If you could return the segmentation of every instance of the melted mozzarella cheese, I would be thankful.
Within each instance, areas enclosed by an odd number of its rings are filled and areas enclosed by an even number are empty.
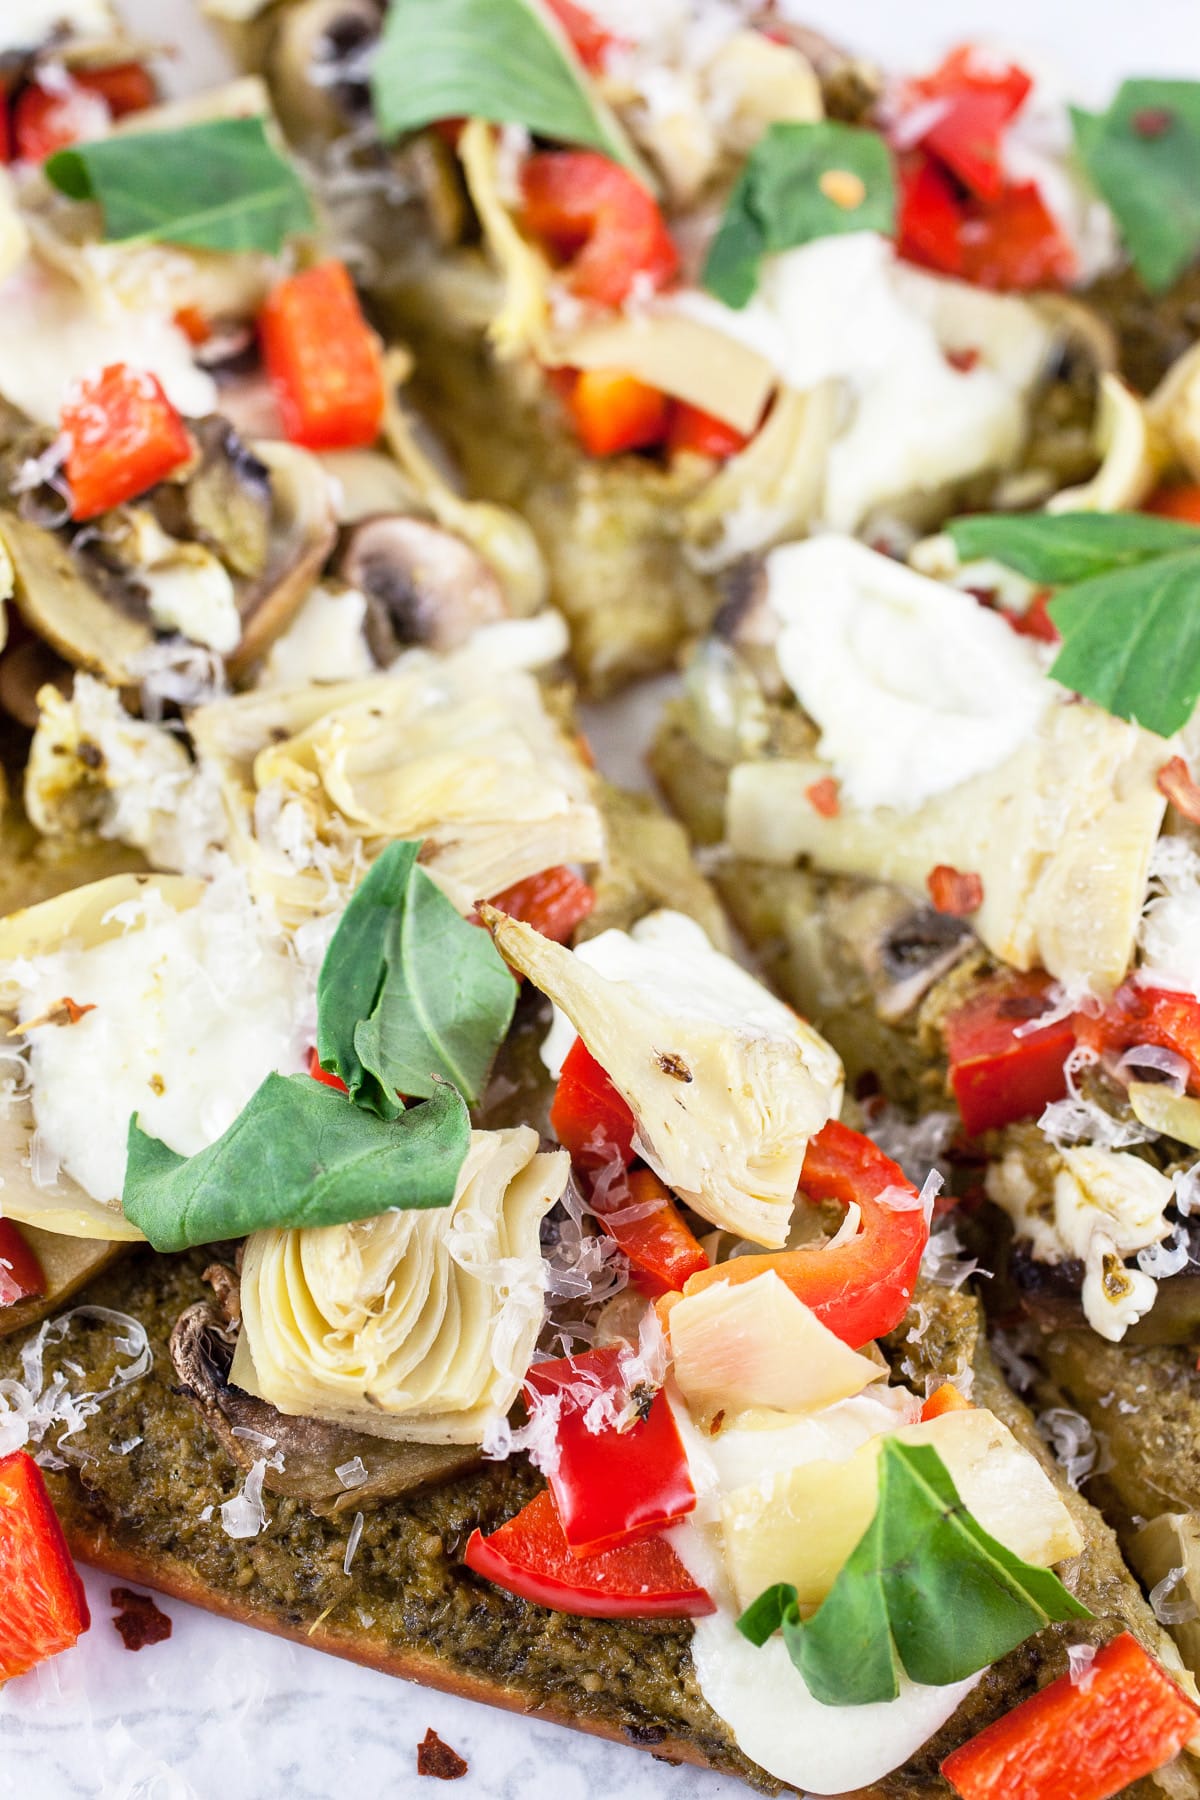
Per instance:
[[[64,27],[74,36],[110,34],[115,28],[114,16],[107,0],[5,0],[0,12],[0,54],[37,48],[49,39],[56,30]]]
[[[367,606],[365,596],[353,587],[337,592],[324,586],[314,587],[286,630],[272,646],[257,686],[273,688],[299,687],[310,683],[363,680],[374,672],[375,664],[364,634]]]
[[[1026,302],[977,290],[900,266],[888,241],[870,232],[829,237],[767,260],[752,302],[738,313],[705,296],[689,295],[680,307],[764,355],[790,389],[804,393],[831,379],[842,386],[847,415],[828,456],[820,516],[838,530],[855,531],[871,513],[914,493],[932,492],[981,471],[1010,464],[1024,439],[1024,402],[1051,348],[1050,331]],[[970,351],[975,359],[968,369],[952,365],[947,353]]]
[[[194,363],[188,341],[166,313],[131,309],[114,300],[101,311],[74,284],[30,260],[0,286],[0,314],[5,324],[0,336],[0,393],[39,423],[56,426],[69,386],[79,379],[97,374],[109,364],[122,363],[155,375],[176,407],[190,417],[214,411],[217,397],[214,380]]]
[[[99,1202],[117,1200],[123,1188],[128,1120],[136,1113],[144,1129],[184,1156],[204,1149],[228,1128],[269,1072],[299,1072],[307,1039],[308,983],[277,937],[271,936],[238,877],[211,885],[194,908],[178,913],[148,888],[123,934],[89,947],[76,947],[7,965],[3,976],[19,991],[21,1020],[35,1020],[67,996],[90,1010],[74,1024],[45,1023],[30,1030],[29,1062],[33,1109],[40,1141],[72,1178]]]
[[[713,1520],[722,1492],[779,1469],[814,1460],[844,1461],[872,1436],[896,1429],[916,1403],[900,1389],[889,1396],[847,1399],[821,1413],[778,1428],[733,1427],[706,1441],[677,1400],[672,1407],[682,1434],[698,1499],[695,1514],[667,1534],[681,1559],[717,1602],[717,1612],[695,1620],[691,1650],[696,1677],[705,1699],[730,1728],[741,1749],[768,1772],[801,1790],[834,1795],[868,1786],[908,1760],[944,1724],[982,1675],[949,1686],[923,1687],[900,1674],[900,1695],[891,1701],[847,1709],[825,1705],[813,1698],[779,1636],[757,1649],[737,1630],[738,1609],[729,1588]]]
[[[609,980],[629,983],[648,999],[661,1005],[664,1016],[681,1015],[753,1034],[795,1036],[797,1016],[732,959],[714,948],[702,927],[686,915],[663,909],[643,918],[627,933],[614,927],[581,944],[574,953],[580,961]],[[541,1048],[542,1060],[556,1080],[577,1033],[564,1012],[555,1005],[552,1026]]]
[[[1057,691],[1044,677],[1036,650],[997,615],[965,596],[847,538],[827,536],[776,549],[767,558],[769,604],[782,626],[776,649],[781,670],[802,704],[821,728],[820,755],[833,765],[848,801],[857,806],[910,808],[1004,762],[1031,737]]]

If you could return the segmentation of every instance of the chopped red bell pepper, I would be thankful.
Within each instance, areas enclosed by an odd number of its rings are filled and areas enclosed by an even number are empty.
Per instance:
[[[184,463],[191,454],[191,443],[183,421],[153,374],[120,363],[107,366],[99,375],[78,382],[62,412],[61,425],[67,444],[65,469],[72,499],[72,516],[77,522],[89,519],[141,495]]]
[[[0,1682],[19,1675],[74,1643],[91,1622],[85,1593],[48,1494],[41,1470],[29,1455],[20,1450],[0,1460],[0,1589],[5,1597],[0,1613]]]
[[[1018,634],[1044,643],[1057,644],[1060,640],[1060,634],[1048,612],[1049,602],[1052,596],[1050,590],[1037,590],[1023,613],[1016,614],[1005,612],[1004,616],[1011,627]]]
[[[749,436],[714,415],[684,401],[676,400],[671,409],[666,441],[669,454],[690,453],[724,461],[739,453],[750,441]]]
[[[1099,1016],[1079,1015],[1074,1023],[1078,1042],[1098,1053],[1123,1051],[1137,1045],[1154,1045],[1178,1053],[1188,1065],[1188,1089],[1200,1093],[1200,1000],[1188,993],[1143,986],[1132,980],[1122,984]]]
[[[112,113],[106,98],[74,77],[66,76],[61,85],[50,88],[35,82],[25,85],[17,95],[12,107],[12,135],[14,156],[19,161],[40,163],[55,152],[78,142],[104,135],[111,125]]]
[[[892,1330],[905,1314],[914,1289],[929,1229],[919,1196],[900,1168],[869,1139],[833,1119],[809,1143],[800,1179],[800,1190],[811,1201],[859,1205],[862,1221],[857,1235],[835,1248],[805,1249],[737,1257],[691,1277],[683,1290],[690,1295],[718,1281],[744,1282],[772,1269],[839,1339],[857,1348]]]
[[[1200,525],[1200,483],[1185,483],[1168,484],[1156,489],[1142,507],[1143,511],[1193,524]]]
[[[679,269],[679,256],[659,208],[650,193],[624,167],[592,150],[539,151],[526,160],[521,173],[524,225],[568,266],[567,283],[576,295],[604,307],[619,307],[638,282],[652,290],[662,287]]]
[[[654,447],[662,442],[668,426],[671,404],[663,392],[619,370],[589,369],[578,372],[565,398],[575,431],[588,455],[599,457]]]
[[[595,1169],[614,1162],[629,1164],[632,1160],[635,1122],[630,1108],[581,1039],[577,1038],[563,1064],[555,1097],[550,1112],[550,1123],[559,1141],[570,1153],[573,1161],[585,1169]]]
[[[937,912],[953,916],[965,916],[977,911],[983,903],[984,893],[982,879],[976,872],[959,870],[950,865],[940,864],[930,870],[926,883],[932,905]]]
[[[612,1180],[599,1179],[593,1186],[592,1204],[606,1233],[614,1239],[630,1261],[638,1287],[654,1300],[668,1293],[682,1290],[689,1276],[709,1267],[709,1258],[682,1217],[669,1189],[652,1170],[642,1167]]]
[[[282,281],[268,294],[259,322],[264,361],[289,439],[308,448],[319,450],[364,447],[374,443],[381,426],[385,398],[382,362],[378,342],[364,316],[345,264],[329,260]]]
[[[949,1080],[967,1133],[971,1136],[1040,1114],[1046,1105],[1064,1097],[1066,1089],[1065,1063],[1075,1044],[1075,1026],[1072,1017],[1059,1018],[1046,1025],[1029,1029],[1050,1007],[1050,980],[1040,973],[1003,973],[982,983],[964,1003],[946,1016],[942,1026],[949,1063]]]
[[[492,899],[491,904],[510,916],[533,926],[542,936],[560,944],[569,943],[577,927],[594,909],[596,897],[592,888],[566,866],[556,866],[517,882]]]
[[[716,1611],[710,1596],[697,1584],[664,1538],[652,1537],[580,1558],[569,1548],[550,1492],[543,1491],[510,1521],[485,1538],[477,1529],[468,1541],[464,1560],[469,1568],[506,1590],[543,1607],[580,1616],[603,1617],[696,1617]]]
[[[547,7],[557,20],[585,68],[593,74],[603,69],[608,51],[617,40],[587,11],[572,0],[546,0]]]
[[[983,200],[997,199],[1005,183],[1000,152],[1003,131],[1025,101],[1033,85],[1030,77],[1019,67],[990,59],[968,44],[951,51],[936,71],[912,84],[912,99],[929,107],[932,122],[918,141],[937,158],[973,193]]]
[[[902,161],[901,167],[898,247],[902,256],[946,274],[958,275],[962,266],[962,250],[959,236],[962,224],[961,203],[952,181],[932,158],[919,153]]]
[[[73,78],[83,87],[101,95],[107,103],[115,120],[146,109],[154,104],[158,97],[154,80],[144,66],[135,62],[125,62],[100,68],[77,70]]]
[[[834,818],[840,814],[840,784],[834,776],[824,776],[805,787],[805,796],[813,810],[820,816],[826,818]]]
[[[308,1072],[311,1078],[344,1094],[348,1092],[347,1086],[335,1073],[325,1070],[320,1062],[317,1047],[314,1045],[310,1047],[308,1058]]]
[[[952,1382],[944,1382],[928,1396],[922,1406],[920,1417],[923,1423],[952,1412],[960,1410],[970,1410],[972,1404]]]
[[[1077,275],[1076,255],[1053,215],[1046,206],[1035,183],[1010,184],[996,201],[967,212],[960,238],[961,252],[959,271],[963,279],[977,286],[1002,291],[1018,291],[1068,285]]]
[[[12,1221],[0,1219],[0,1309],[27,1298],[44,1295],[46,1291],[46,1278],[36,1254],[20,1230]]]
[[[1198,1729],[1200,1712],[1130,1634],[1124,1633],[1100,1648],[1083,1677],[1061,1676],[953,1752],[941,1765],[941,1772],[965,1800],[1108,1800],[1170,1761]]]
[[[631,1406],[618,1347],[606,1346],[574,1356],[532,1365],[525,1378],[525,1394],[530,1407],[548,1406],[556,1412],[557,1465],[548,1479],[566,1540],[574,1554],[584,1556],[655,1534],[693,1510],[696,1498],[682,1441],[664,1391],[659,1388],[632,1424],[624,1424]]]

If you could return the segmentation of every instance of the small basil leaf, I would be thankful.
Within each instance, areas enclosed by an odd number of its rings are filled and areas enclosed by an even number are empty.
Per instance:
[[[762,258],[827,236],[873,230],[891,236],[895,230],[896,194],[890,155],[882,136],[873,131],[829,121],[772,124],[753,148],[730,198],[707,258],[702,279],[705,287],[731,307],[743,308],[754,294]]]
[[[522,125],[542,137],[596,149],[644,176],[638,157],[614,115],[598,101],[563,35],[530,0],[392,0],[372,70],[371,86],[375,117],[385,138],[447,118],[468,117]]]
[[[824,1603],[807,1622],[800,1617],[793,1590],[782,1584],[762,1595],[738,1622],[753,1642],[765,1643],[773,1619],[778,1619],[789,1654],[814,1697],[829,1706],[867,1704],[896,1698],[901,1668],[914,1682],[948,1686],[986,1667],[1050,1622],[1091,1616],[1050,1571],[1027,1564],[987,1534],[964,1506],[945,1465],[931,1445],[908,1445],[889,1437],[879,1452],[878,1503],[872,1522],[838,1574]]]
[[[972,515],[953,520],[945,529],[962,561],[991,558],[1036,582],[1050,586],[1061,586],[1137,565],[1174,552],[1200,549],[1200,526],[1147,514],[1079,512],[1054,514]]]
[[[420,842],[398,841],[385,848],[353,895],[327,951],[318,982],[318,1055],[322,1065],[338,1074],[357,1103],[391,1119],[402,1110],[395,1095],[430,1096],[440,1080],[450,1080],[469,1101],[476,1102],[513,1015],[518,988],[487,932],[465,921],[417,861]]]
[[[1136,268],[1152,292],[1168,288],[1200,251],[1200,82],[1141,79],[1124,82],[1107,113],[1072,112],[1077,152],[1093,183],[1110,206]]]
[[[49,180],[71,198],[96,200],[102,209],[105,237],[111,241],[162,241],[225,252],[254,251],[277,253],[291,235],[313,231],[316,221],[310,199],[293,164],[269,142],[262,117],[207,120],[175,128],[121,133],[58,151],[44,165]]]
[[[126,1215],[160,1252],[173,1252],[270,1227],[289,1228],[345,1223],[392,1209],[444,1207],[453,1199],[458,1175],[470,1145],[470,1120],[464,1100],[450,1085],[440,1086],[432,1098],[389,1124],[369,1115],[332,1089],[304,1075],[287,1076],[269,1075],[228,1130],[211,1147],[184,1159],[130,1120],[123,1204]]]
[[[1114,714],[1167,738],[1187,723],[1200,696],[1200,547],[1188,552],[1160,557],[1139,567],[1116,570],[1069,587],[1052,601],[1048,612],[1064,641],[1050,672],[1053,678]]]

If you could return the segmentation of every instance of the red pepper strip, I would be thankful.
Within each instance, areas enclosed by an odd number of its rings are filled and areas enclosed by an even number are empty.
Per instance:
[[[969,190],[983,200],[997,199],[1005,183],[1000,156],[1002,131],[1022,105],[1032,86],[1031,78],[1015,64],[992,64],[971,46],[961,46],[950,53],[934,73],[913,84],[913,96],[920,101],[940,100],[942,107],[920,141],[925,149],[938,157]]]
[[[599,73],[603,68],[608,50],[617,40],[594,19],[591,14],[572,0],[546,0],[549,11],[554,15],[585,68],[592,73]]]
[[[594,1184],[591,1202],[606,1233],[616,1241],[631,1263],[638,1287],[652,1299],[681,1290],[690,1276],[710,1266],[708,1257],[681,1216],[668,1187],[649,1169],[643,1167],[606,1182],[603,1177]]]
[[[316,1045],[310,1047],[308,1059],[308,1072],[311,1078],[344,1094],[348,1092],[347,1086],[335,1073],[325,1070],[320,1062]]]
[[[1122,1051],[1136,1045],[1154,1045],[1171,1050],[1184,1058],[1188,1065],[1188,1089],[1200,1093],[1200,1000],[1186,993],[1141,986],[1131,980],[1118,989],[1103,1013],[1096,1017],[1080,1014],[1074,1024],[1079,1043],[1099,1053]]]
[[[1158,515],[1200,525],[1200,483],[1176,483],[1163,486],[1153,492],[1141,510]]]
[[[0,1613],[0,1682],[21,1674],[56,1653],[71,1646],[90,1623],[86,1597],[38,1466],[26,1453],[18,1451],[0,1460],[0,1589],[5,1597]]]
[[[543,1607],[580,1616],[603,1617],[696,1617],[716,1611],[707,1591],[697,1585],[666,1540],[658,1536],[615,1547],[587,1557],[575,1556],[568,1546],[550,1492],[544,1491],[497,1531],[485,1538],[477,1529],[468,1541],[464,1561],[472,1570],[506,1590]]]
[[[978,286],[1001,291],[1017,291],[1068,285],[1078,273],[1074,251],[1046,206],[1034,182],[1009,186],[995,202],[967,207],[960,237],[961,255],[959,270],[963,279]]]
[[[259,328],[265,364],[289,440],[317,450],[370,446],[379,434],[385,397],[379,344],[364,317],[345,264],[330,260],[284,280],[269,293],[260,317]]]
[[[670,454],[690,453],[724,461],[739,453],[751,441],[748,436],[714,415],[683,401],[676,401],[672,407],[667,433],[667,449]]]
[[[508,915],[531,925],[543,936],[559,944],[569,944],[577,927],[593,911],[596,896],[593,890],[567,866],[556,866],[519,881],[492,898],[491,904]]]
[[[688,1296],[718,1281],[744,1282],[772,1269],[839,1339],[857,1348],[890,1331],[904,1315],[916,1283],[921,1258],[929,1233],[925,1213],[903,1171],[868,1139],[837,1121],[829,1121],[809,1143],[800,1178],[800,1190],[811,1202],[857,1203],[862,1213],[859,1233],[838,1247],[741,1256],[689,1278],[684,1291]],[[900,1210],[879,1199],[888,1190],[899,1190],[913,1200],[913,1206]]]
[[[662,442],[670,419],[670,402],[661,391],[624,372],[607,369],[580,370],[566,394],[566,402],[576,434],[589,455],[600,457],[653,447]]]
[[[153,374],[122,364],[112,364],[98,376],[79,381],[61,415],[61,427],[67,441],[66,474],[72,497],[72,517],[78,521],[88,520],[145,492],[181,465],[191,454],[191,444],[183,421]]]
[[[941,1772],[965,1800],[1108,1800],[1170,1761],[1197,1729],[1200,1713],[1130,1634],[1124,1633],[1099,1649],[1085,1677],[1076,1683],[1064,1674],[952,1753],[941,1765]]]
[[[44,1295],[46,1291],[46,1279],[38,1258],[18,1227],[10,1221],[0,1219],[0,1309],[27,1298]]]
[[[525,227],[568,264],[568,285],[577,296],[605,307],[619,307],[639,280],[652,290],[660,287],[677,273],[680,258],[656,201],[625,168],[592,150],[537,152],[526,160],[521,173]]]
[[[1157,788],[1179,812],[1193,823],[1200,824],[1200,786],[1195,782],[1185,757],[1173,756],[1157,772],[1156,783]]]
[[[1039,1116],[1046,1105],[1066,1094],[1065,1062],[1075,1044],[1075,1022],[1068,1017],[1034,1029],[1026,1029],[1050,1008],[1048,978],[1038,973],[1013,973],[1002,974],[981,984],[971,997],[944,1018],[943,1030],[949,1062],[949,1079],[966,1131],[971,1137],[1022,1119]]]
[[[624,1419],[630,1409],[619,1349],[610,1346],[531,1366],[524,1384],[529,1405],[556,1407],[557,1467],[548,1479],[566,1541],[575,1554],[585,1556],[656,1533],[693,1510],[696,1498],[682,1442],[664,1391],[657,1390],[644,1417],[622,1429],[614,1422],[598,1423],[597,1413]],[[593,1431],[585,1421],[592,1408],[591,1421],[599,1426]]]
[[[962,266],[962,250],[959,236],[962,222],[960,201],[950,179],[932,159],[920,154],[901,164],[901,194],[898,231],[898,248],[903,257],[944,273],[959,274]]]
[[[966,916],[979,910],[983,902],[984,894],[982,879],[976,872],[959,870],[949,865],[939,864],[929,871],[926,883],[932,905],[937,912],[953,916]]]
[[[598,1169],[617,1160],[627,1165],[633,1160],[634,1119],[629,1107],[580,1038],[576,1039],[564,1062],[549,1117],[558,1140],[570,1153],[573,1161],[584,1169]]]

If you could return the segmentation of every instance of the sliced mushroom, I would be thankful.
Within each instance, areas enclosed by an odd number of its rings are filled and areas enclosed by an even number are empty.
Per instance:
[[[268,1491],[305,1501],[320,1513],[332,1514],[373,1505],[464,1473],[477,1465],[482,1455],[477,1446],[435,1446],[380,1439],[309,1418],[287,1416],[230,1383],[229,1371],[237,1334],[210,1302],[198,1302],[183,1312],[170,1335],[170,1356],[185,1391],[232,1460],[245,1470],[269,1451],[263,1482]],[[365,1471],[365,1478],[347,1485],[337,1471],[357,1461]],[[269,1457],[278,1454],[283,1468],[272,1468]],[[221,1304],[228,1311],[227,1288]]]
[[[894,888],[867,888],[863,896],[864,906],[875,912],[876,931],[863,940],[863,965],[877,987],[877,1012],[888,1023],[898,1022],[914,1010],[932,986],[968,953],[976,941],[973,932],[962,919],[938,913],[928,906],[914,906],[910,898]]]
[[[229,535],[233,601],[241,624],[241,638],[225,658],[230,675],[239,676],[258,660],[289,621],[317,579],[337,537],[331,483],[316,458],[290,444],[266,442],[246,450],[230,432],[222,443],[238,443],[238,458],[228,457],[224,474],[204,473],[205,455],[201,458],[199,507],[204,530]],[[98,674],[115,687],[136,688],[155,633],[148,576],[137,565],[122,560],[122,549],[142,540],[137,531],[85,530],[72,540],[17,510],[0,510],[0,534],[15,567],[15,604],[34,633],[70,664]],[[254,519],[264,471],[270,482],[270,515],[264,560],[257,574],[236,573],[236,562],[251,562],[263,549]],[[180,560],[215,561],[200,545],[186,538],[179,540]],[[233,491],[239,484],[245,491],[242,512],[232,519]],[[170,502],[187,510],[187,495]],[[222,493],[228,510],[221,524]],[[215,457],[215,433],[207,452]]]
[[[508,618],[509,609],[497,576],[478,553],[457,536],[428,521],[401,515],[383,515],[365,519],[350,530],[337,567],[342,579],[366,595],[369,606],[367,632],[369,646],[379,665],[387,667],[405,647],[420,643],[443,653],[464,646],[479,626]]]
[[[347,125],[369,116],[370,100],[362,54],[378,37],[382,8],[372,0],[305,0],[276,10],[264,61],[278,115],[288,135],[303,145],[328,142],[343,133]]]
[[[31,731],[36,729],[39,716],[38,693],[47,683],[57,687],[65,694],[69,693],[72,674],[70,666],[44,641],[34,638],[6,649],[0,657],[0,709]]]
[[[191,537],[217,551],[230,572],[245,577],[262,576],[271,550],[272,486],[269,468],[244,442],[227,419],[216,415],[196,422],[192,428],[198,451],[198,460],[183,483],[163,483],[155,492],[155,510],[160,523],[177,537]]]

